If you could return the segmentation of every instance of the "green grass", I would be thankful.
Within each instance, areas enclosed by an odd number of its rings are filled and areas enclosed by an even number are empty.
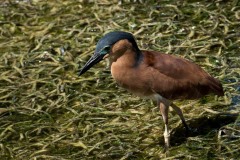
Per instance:
[[[50,159],[54,160],[65,159],[172,159],[236,159],[240,157],[240,127],[239,106],[240,48],[239,30],[240,22],[240,3],[236,1],[214,1],[210,2],[180,1],[138,1],[115,1],[111,3],[107,1],[90,2],[64,1],[57,0],[47,1],[21,1],[7,0],[0,3],[0,159]],[[93,53],[97,42],[105,33],[114,30],[121,30],[133,33],[140,48],[159,51],[180,56],[194,61],[223,83],[225,93],[224,97],[209,96],[199,100],[176,102],[182,109],[189,125],[196,131],[187,138],[184,134],[184,129],[179,118],[173,111],[170,115],[171,139],[172,146],[167,154],[163,153],[163,123],[158,109],[155,103],[149,100],[141,99],[118,87],[112,78],[105,61],[90,69],[84,76],[78,77],[77,72]]]

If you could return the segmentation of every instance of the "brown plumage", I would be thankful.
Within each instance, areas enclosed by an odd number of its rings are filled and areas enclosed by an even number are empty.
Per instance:
[[[132,47],[131,43],[126,40],[121,40],[114,44],[110,53],[111,72],[114,78],[119,85],[140,96],[146,96],[150,97],[157,93],[163,97],[170,100],[179,99],[192,99],[199,98],[210,93],[214,93],[221,96],[223,95],[223,89],[219,81],[214,78],[197,65],[189,61],[182,58],[171,55],[161,53],[153,51],[141,51],[141,56],[137,65],[133,63],[136,57],[136,51]]]
[[[185,59],[175,56],[152,51],[140,51],[131,33],[123,32],[110,32],[100,39],[98,43],[94,54],[80,71],[79,75],[83,74],[95,64],[107,57],[110,59],[111,72],[113,77],[119,85],[137,95],[151,98],[157,101],[165,126],[164,137],[166,150],[170,144],[170,135],[168,127],[168,111],[170,106],[174,109],[181,119],[183,124],[187,131],[189,130],[182,113],[181,109],[174,104],[171,100],[180,99],[194,99],[202,97],[210,93],[216,94],[220,96],[224,95],[223,89],[221,83],[216,79],[211,76],[197,65]]]

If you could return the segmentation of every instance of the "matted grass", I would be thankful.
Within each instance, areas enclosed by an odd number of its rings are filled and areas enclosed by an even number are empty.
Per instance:
[[[205,2],[185,1],[136,1],[92,1],[62,1],[54,0],[50,1],[36,0],[3,0],[0,4],[0,122],[0,159],[134,159],[238,159],[240,155],[240,122],[239,111],[240,87],[239,83],[240,71],[240,1],[219,1]],[[111,77],[106,61],[98,64],[81,77],[77,77],[77,71],[88,59],[93,53],[96,43],[103,34],[115,30],[121,30],[134,33],[140,48],[159,51],[180,56],[194,61],[223,83],[225,93],[224,97],[211,96],[193,101],[175,102],[182,108],[188,124],[196,131],[187,137],[184,134],[184,129],[179,118],[173,111],[170,115],[171,141],[172,146],[167,154],[163,154],[163,123],[159,111],[154,102],[139,98],[118,87]]]

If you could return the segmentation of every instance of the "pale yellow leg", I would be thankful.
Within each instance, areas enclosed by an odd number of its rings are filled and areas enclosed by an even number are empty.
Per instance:
[[[164,104],[166,103],[160,102],[159,101],[160,111],[162,115],[163,120],[165,125],[164,137],[165,145],[165,150],[167,150],[169,148],[170,144],[170,135],[168,125],[168,115],[169,105]]]

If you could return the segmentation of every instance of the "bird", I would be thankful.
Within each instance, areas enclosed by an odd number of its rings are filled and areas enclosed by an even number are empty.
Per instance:
[[[199,66],[189,60],[170,54],[161,53],[157,51],[140,50],[133,35],[131,33],[122,31],[113,31],[104,35],[98,42],[94,53],[90,59],[86,63],[79,72],[79,77],[96,64],[105,59],[108,58],[110,62],[110,68],[113,79],[117,82],[118,85],[126,89],[137,96],[144,97],[155,100],[160,109],[161,114],[164,124],[164,134],[163,132],[165,151],[170,147],[170,133],[168,123],[168,117],[169,107],[171,107],[179,116],[186,130],[186,134],[190,129],[186,122],[181,109],[172,102],[175,100],[179,100],[198,99],[209,94],[215,94],[222,97],[224,94],[222,84]]]

